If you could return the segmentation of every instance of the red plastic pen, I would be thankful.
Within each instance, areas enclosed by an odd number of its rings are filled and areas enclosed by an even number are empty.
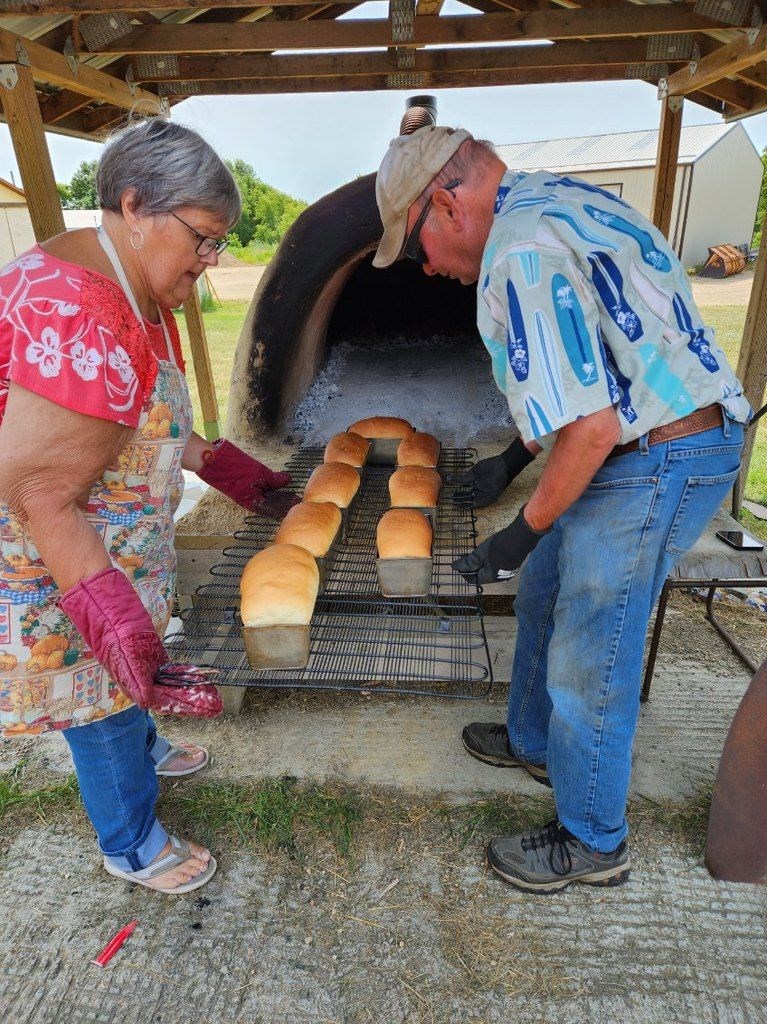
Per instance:
[[[134,919],[114,935],[99,954],[90,963],[103,968],[112,958],[134,931],[138,924],[138,920]]]

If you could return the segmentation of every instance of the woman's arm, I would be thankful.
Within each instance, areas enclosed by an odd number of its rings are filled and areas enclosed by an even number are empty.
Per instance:
[[[11,382],[3,421],[0,425],[0,497],[25,524],[36,549],[61,591],[66,591],[81,580],[112,565],[100,536],[87,521],[81,509],[90,488],[116,458],[133,433],[132,428],[68,410],[22,387]]]
[[[189,471],[197,473],[202,469],[204,464],[203,453],[212,450],[212,444],[193,431],[182,453],[182,467]]]

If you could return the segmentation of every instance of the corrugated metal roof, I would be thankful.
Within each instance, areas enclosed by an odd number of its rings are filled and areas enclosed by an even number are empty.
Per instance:
[[[655,166],[658,137],[658,129],[651,130],[557,139],[497,146],[499,157],[512,169],[533,171],[538,169],[580,171],[585,170],[651,166]],[[678,162],[683,165],[692,163],[738,125],[717,122],[708,124],[682,127]]]

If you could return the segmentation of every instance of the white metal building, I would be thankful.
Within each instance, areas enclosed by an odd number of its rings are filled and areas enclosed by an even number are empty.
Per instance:
[[[761,158],[742,124],[713,123],[682,128],[670,236],[671,243],[685,267],[700,264],[706,261],[709,246],[724,243],[737,245],[751,242],[763,171]],[[498,154],[511,169],[532,171],[545,169],[561,173],[570,173],[615,192],[646,216],[650,214],[658,137],[657,129],[606,135],[588,136],[498,146]]]
[[[0,178],[0,267],[4,266],[18,255],[33,247],[36,242],[24,192],[12,183]],[[98,226],[101,221],[101,210],[63,210],[66,229]]]
[[[16,256],[35,245],[35,238],[24,192],[12,183],[0,178],[0,268]]]

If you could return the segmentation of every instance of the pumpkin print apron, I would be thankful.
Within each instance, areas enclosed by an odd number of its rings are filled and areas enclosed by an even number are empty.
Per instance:
[[[0,725],[5,736],[30,735],[82,725],[124,710],[131,704],[95,659],[69,618],[57,607],[60,594],[27,533],[23,522],[0,502]],[[176,364],[168,331],[161,315],[169,359],[160,361],[153,391],[144,405],[136,432],[115,461],[91,489],[84,516],[101,537],[113,565],[125,572],[162,637],[173,607],[176,573],[173,516],[183,493],[182,453],[192,431],[192,409],[185,378]],[[143,326],[143,319],[108,235],[101,231],[99,236],[134,312]]]

